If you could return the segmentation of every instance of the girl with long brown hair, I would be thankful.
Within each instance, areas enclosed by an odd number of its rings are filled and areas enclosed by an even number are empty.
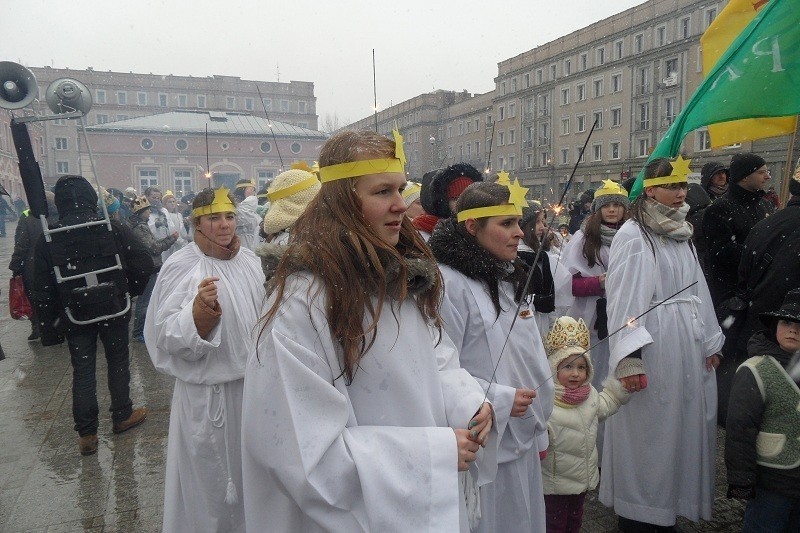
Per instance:
[[[466,509],[457,474],[475,460],[480,442],[484,444],[491,427],[491,410],[479,385],[458,364],[458,354],[442,328],[438,311],[443,285],[431,254],[405,214],[402,192],[406,184],[401,143],[367,131],[345,131],[330,138],[320,151],[321,190],[295,224],[287,247],[267,249],[266,255],[282,254],[267,289],[271,294],[255,351],[247,366],[243,420],[243,460],[247,527],[285,531],[467,530]]]

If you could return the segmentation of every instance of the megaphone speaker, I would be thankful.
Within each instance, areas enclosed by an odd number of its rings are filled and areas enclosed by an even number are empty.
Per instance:
[[[87,87],[82,83],[76,80],[69,78],[62,78],[54,81],[49,85],[45,93],[45,98],[50,109],[56,114],[60,114],[78,111],[85,115],[90,109],[92,105],[92,99],[91,94]]]
[[[18,109],[28,106],[37,96],[38,88],[35,76],[30,70],[23,66],[13,62],[4,61],[0,63],[0,108],[9,109]]]

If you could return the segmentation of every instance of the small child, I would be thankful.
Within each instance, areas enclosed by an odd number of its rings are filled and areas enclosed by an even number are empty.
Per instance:
[[[555,378],[555,405],[548,422],[549,446],[542,467],[545,498],[547,532],[579,532],[582,524],[584,502],[587,491],[595,488],[599,483],[598,454],[596,444],[598,423],[617,412],[630,398],[630,394],[615,377],[609,377],[603,383],[604,390],[600,393],[591,385],[593,369],[589,352],[589,332],[583,320],[565,316],[557,319],[545,342],[549,363]]]
[[[748,500],[742,532],[756,531],[785,532],[800,531],[800,401],[799,374],[789,366],[800,348],[800,288],[788,293],[780,309],[776,312],[761,313],[760,317],[767,329],[752,336],[748,344],[748,353],[751,357],[740,366],[734,377],[727,416],[725,458],[729,488],[727,497]]]

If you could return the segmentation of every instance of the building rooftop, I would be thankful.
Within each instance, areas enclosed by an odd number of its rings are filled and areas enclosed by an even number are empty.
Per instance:
[[[250,114],[233,112],[187,110],[178,110],[169,112],[103,123],[87,127],[87,131],[94,132],[164,133],[175,134],[205,134],[207,128],[208,133],[217,135],[244,136],[255,136],[274,135],[278,137],[286,137],[327,138],[326,134],[322,132],[256,116]]]

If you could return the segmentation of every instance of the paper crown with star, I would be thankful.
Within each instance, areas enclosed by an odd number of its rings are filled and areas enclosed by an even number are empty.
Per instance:
[[[506,187],[509,191],[509,196],[508,203],[499,205],[468,209],[458,212],[457,217],[457,222],[462,222],[468,219],[474,219],[491,217],[496,216],[521,216],[523,208],[528,207],[528,203],[525,196],[529,188],[522,187],[519,183],[519,179],[515,178],[513,184],[510,180],[507,173],[502,171],[498,174],[499,178],[496,184]]]
[[[591,209],[593,213],[600,209],[604,205],[615,202],[621,204],[627,209],[630,203],[628,197],[628,191],[622,187],[611,179],[602,180],[602,187],[595,191]]]
[[[319,168],[319,174],[320,180],[323,184],[328,182],[346,178],[354,178],[370,174],[391,173],[400,173],[405,174],[405,167],[406,159],[403,146],[403,137],[395,126],[393,133],[395,144],[395,157],[391,158],[382,158],[356,161],[327,166]]]
[[[688,182],[688,176],[691,171],[689,167],[691,160],[689,159],[684,159],[680,154],[674,161],[670,161],[672,168],[671,174],[667,176],[656,177],[644,179],[643,183],[643,187],[647,187],[677,183],[683,183]]]
[[[231,212],[236,213],[236,206],[230,198],[229,195],[229,188],[222,186],[214,191],[214,197],[212,202],[210,205],[200,206],[193,209],[192,214],[195,217],[217,213]]]

